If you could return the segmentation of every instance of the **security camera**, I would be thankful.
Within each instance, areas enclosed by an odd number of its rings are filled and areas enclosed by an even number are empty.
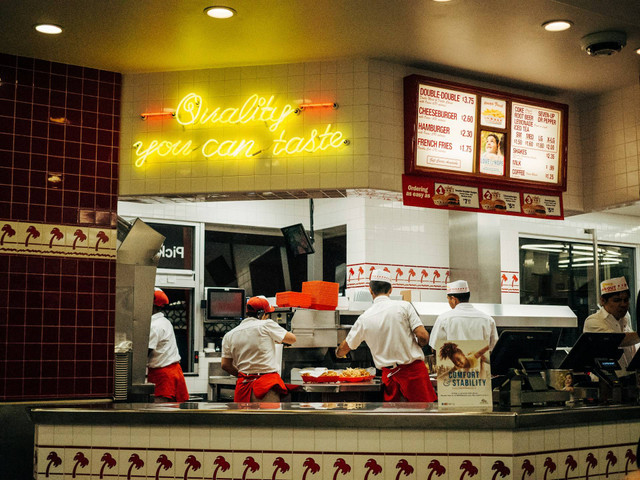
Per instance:
[[[581,39],[581,47],[588,55],[593,56],[611,55],[620,51],[626,44],[627,37],[626,33],[618,31],[604,31],[602,32],[598,32],[587,35]]]

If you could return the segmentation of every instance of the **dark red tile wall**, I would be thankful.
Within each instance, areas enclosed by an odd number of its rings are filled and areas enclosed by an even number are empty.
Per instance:
[[[117,73],[9,55],[0,53],[0,220],[66,225],[116,227],[121,75]],[[98,260],[28,255],[0,254],[0,401],[53,399],[102,398],[113,396],[115,298],[116,260]],[[61,182],[47,181],[53,176],[60,177]]]

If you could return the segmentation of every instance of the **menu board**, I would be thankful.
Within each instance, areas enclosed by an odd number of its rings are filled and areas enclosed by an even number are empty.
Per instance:
[[[524,190],[555,194],[566,190],[566,180],[568,105],[414,75],[404,78],[405,124],[405,174],[431,177],[443,183],[471,183],[478,186],[520,193]]]
[[[559,168],[559,154],[558,149],[560,134],[560,121],[561,115],[560,111],[532,106],[520,103],[512,102],[511,146],[510,169],[512,178],[518,178],[540,182],[557,183]]]
[[[416,165],[463,172],[473,172],[474,160],[475,131],[474,126],[476,107],[476,96],[442,88],[420,85],[418,103],[418,131],[416,161]]]

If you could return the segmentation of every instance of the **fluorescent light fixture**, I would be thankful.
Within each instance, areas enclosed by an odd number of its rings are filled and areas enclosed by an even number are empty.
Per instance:
[[[34,27],[37,31],[41,33],[54,35],[59,34],[64,30],[60,26],[52,24],[39,24],[34,26]]]
[[[220,19],[225,19],[230,18],[236,15],[236,11],[230,7],[222,6],[212,6],[204,9],[204,13],[209,16],[213,18]]]
[[[542,24],[542,27],[546,30],[552,32],[558,32],[568,30],[573,24],[573,22],[566,20],[551,20],[553,21],[548,21]]]

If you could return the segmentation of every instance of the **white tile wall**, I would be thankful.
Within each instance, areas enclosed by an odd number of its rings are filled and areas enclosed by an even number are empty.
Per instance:
[[[434,470],[434,478],[450,480],[459,479],[464,467],[470,473],[476,469],[477,478],[493,478],[499,469],[499,478],[542,478],[563,478],[568,467],[571,478],[586,478],[588,466],[589,477],[609,475],[611,479],[620,480],[627,466],[627,451],[634,453],[640,422],[621,421],[613,424],[600,424],[537,430],[479,430],[365,429],[293,428],[190,426],[178,427],[124,426],[109,430],[88,426],[36,426],[37,479],[44,478],[49,465],[49,478],[71,478],[75,466],[77,477],[99,478],[101,467],[107,479],[117,474],[122,478],[154,478],[159,468],[160,478],[182,478],[197,479],[212,478],[215,470],[218,479],[239,478],[258,480],[274,478],[281,480],[301,479],[306,472],[306,480],[363,480],[369,471],[369,479],[424,479]],[[529,477],[522,468],[527,461],[535,469]],[[103,436],[110,436],[118,442],[107,446]],[[596,458],[597,465],[587,464],[590,457]],[[188,443],[176,444],[176,439],[184,439]],[[89,441],[85,444],[78,443],[78,438]],[[129,445],[118,443],[128,439]],[[571,468],[573,458],[575,469]]]

